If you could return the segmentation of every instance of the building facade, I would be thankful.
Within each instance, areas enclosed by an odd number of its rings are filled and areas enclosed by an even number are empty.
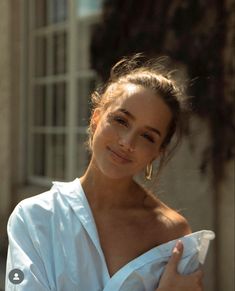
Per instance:
[[[9,215],[17,203],[22,199],[39,193],[49,188],[52,180],[70,180],[81,175],[88,162],[89,157],[85,147],[87,136],[87,126],[90,112],[89,103],[90,94],[99,81],[99,75],[91,68],[89,50],[92,29],[101,17],[102,1],[74,0],[19,0],[1,0],[0,5],[0,77],[0,170],[0,251],[5,255],[7,244],[6,225]],[[182,212],[191,224],[193,231],[201,229],[213,229],[216,233],[216,240],[212,243],[205,266],[205,291],[234,291],[234,162],[227,164],[227,174],[219,189],[214,189],[210,173],[202,176],[199,170],[199,157],[206,143],[210,138],[207,126],[199,119],[194,118],[192,125],[193,130],[190,138],[185,138],[175,157],[168,165],[154,189],[163,201]],[[232,53],[230,44],[233,33],[229,31],[225,65]],[[191,146],[192,138],[197,146],[192,152]],[[215,191],[219,192],[220,201],[215,200]],[[232,1],[227,0],[228,9],[232,8]],[[231,15],[231,31],[234,24]]]

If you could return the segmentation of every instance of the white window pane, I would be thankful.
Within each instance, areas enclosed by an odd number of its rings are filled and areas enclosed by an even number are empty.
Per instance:
[[[33,100],[33,112],[34,126],[45,126],[46,124],[46,86],[44,85],[36,85],[34,88],[34,96],[32,96]]]
[[[93,14],[99,13],[101,11],[102,5],[103,0],[77,0],[77,16],[80,17],[84,17],[89,16]]]
[[[38,28],[45,26],[47,23],[47,0],[35,0],[35,6],[34,15],[35,27]]]
[[[63,22],[65,19],[66,21],[68,8],[67,6],[69,1],[65,0],[47,0],[47,22],[48,24],[52,24],[60,22]]]
[[[77,44],[78,50],[78,55],[77,62],[78,60],[77,66],[78,64],[78,70],[82,70],[90,68],[90,50],[91,30],[91,26],[86,22],[79,22],[77,32],[78,30],[77,38],[78,46]]]
[[[67,16],[67,12],[68,8],[67,6],[69,1],[67,0],[54,0],[54,5],[55,15],[54,19],[55,17],[55,22],[60,22],[66,20]]]
[[[67,18],[68,5],[68,1],[66,0],[35,0],[35,8],[34,15],[35,27],[38,28],[46,26],[51,24],[65,21]]]
[[[51,114],[52,118],[51,117],[52,122],[52,126],[65,126],[66,120],[66,84],[63,82],[59,83],[57,83],[53,85],[52,105],[51,107],[52,111],[50,114]]]
[[[95,17],[92,17],[88,19],[90,20],[84,20],[86,19],[77,22],[77,35],[76,39],[77,43],[77,62],[78,70],[90,69],[91,68],[91,63],[90,59],[91,59],[90,53],[91,43],[91,36],[93,33],[95,27],[99,20]]]
[[[43,134],[34,134],[32,137],[32,144],[31,148],[32,152],[31,151],[32,157],[32,161],[33,165],[32,170],[33,168],[33,173],[31,173],[35,176],[45,176],[46,174],[45,170],[46,162],[46,144],[45,135]]]
[[[53,179],[62,179],[62,181],[65,177],[65,136],[61,134],[54,134],[52,135],[48,135],[47,140],[46,157],[47,155],[46,166],[46,174],[47,176],[52,178]]]
[[[46,37],[42,36],[38,37],[36,37],[35,46],[35,76],[37,77],[41,77],[46,75],[47,65],[47,41]]]
[[[67,67],[66,63],[67,59],[67,36],[65,32],[61,32],[53,35],[53,52],[54,58],[53,63],[53,74],[55,75],[59,74],[63,74],[67,71]]]

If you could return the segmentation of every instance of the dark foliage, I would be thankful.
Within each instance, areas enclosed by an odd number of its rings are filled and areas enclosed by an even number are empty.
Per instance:
[[[192,81],[189,94],[193,96],[193,104],[194,112],[203,118],[210,124],[212,142],[205,151],[202,158],[201,169],[203,173],[209,164],[213,167],[214,181],[218,182],[222,179],[224,166],[227,161],[234,158],[235,152],[235,119],[234,88],[225,92],[224,88],[228,85],[226,78],[233,78],[233,68],[231,64],[229,75],[224,72],[224,51],[226,44],[227,19],[232,11],[226,12],[224,1],[216,0],[201,1],[193,0],[188,1],[152,0],[139,1],[135,0],[105,0],[103,6],[103,18],[101,23],[94,29],[91,47],[92,65],[104,81],[107,77],[111,66],[123,56],[141,52],[150,57],[155,56],[168,55],[175,62],[186,66],[189,77]],[[228,82],[231,86],[232,82]]]

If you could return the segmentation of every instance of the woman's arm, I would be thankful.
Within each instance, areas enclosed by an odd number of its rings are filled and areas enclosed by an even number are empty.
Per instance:
[[[172,255],[161,278],[159,285],[159,287],[155,290],[158,291],[202,291],[202,280],[203,274],[201,270],[199,270],[189,275],[183,275],[179,274],[177,270],[177,266],[181,258],[183,251],[183,245],[181,241],[178,241],[174,249],[173,250]]]

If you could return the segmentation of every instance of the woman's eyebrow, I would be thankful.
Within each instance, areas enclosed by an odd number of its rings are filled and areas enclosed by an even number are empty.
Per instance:
[[[117,110],[120,111],[129,117],[133,120],[135,120],[137,119],[133,116],[135,115],[133,115],[127,110],[123,108],[121,108]]]
[[[146,126],[147,129],[155,133],[159,136],[161,137],[161,133],[158,129],[148,126]]]
[[[133,120],[136,120],[135,116],[133,115],[127,110],[123,108],[121,108],[117,110],[120,111],[126,115]],[[161,132],[157,129],[150,126],[146,126],[146,130],[147,129],[155,133],[159,136],[161,137]]]

